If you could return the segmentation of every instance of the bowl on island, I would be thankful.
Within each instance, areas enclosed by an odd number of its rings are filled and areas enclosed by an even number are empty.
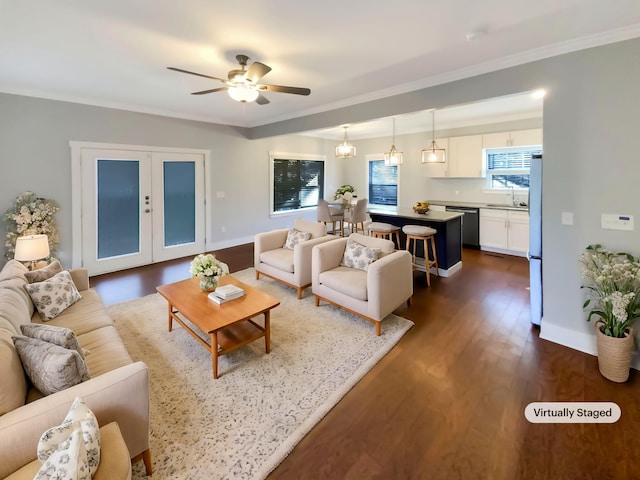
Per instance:
[[[423,214],[427,212],[429,209],[429,202],[416,202],[413,207],[414,212],[419,214]]]

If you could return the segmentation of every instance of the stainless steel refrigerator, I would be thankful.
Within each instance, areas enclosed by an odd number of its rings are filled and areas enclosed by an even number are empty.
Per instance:
[[[542,275],[542,176],[543,161],[542,155],[537,154],[532,156],[530,170],[529,198],[530,242],[528,255],[530,271],[530,308],[531,322],[536,325],[540,325],[543,314]]]

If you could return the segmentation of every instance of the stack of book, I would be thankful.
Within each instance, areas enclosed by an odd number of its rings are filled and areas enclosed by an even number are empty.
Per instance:
[[[209,293],[208,297],[217,304],[221,304],[229,301],[235,299],[242,297],[245,293],[243,289],[237,286],[230,284],[217,287],[213,292]]]

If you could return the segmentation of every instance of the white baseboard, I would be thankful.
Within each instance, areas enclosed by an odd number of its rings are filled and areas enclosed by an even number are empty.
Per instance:
[[[462,269],[462,261],[459,261],[459,262],[453,265],[447,269],[438,268],[438,275],[442,277],[448,277],[452,275]],[[435,273],[435,268],[432,267],[431,270],[432,273]]]
[[[543,318],[540,328],[540,338],[592,355],[597,356],[596,338],[594,334],[580,332],[546,322],[546,324]],[[640,371],[640,352],[636,351],[632,358],[632,368]]]
[[[206,248],[207,251],[213,251],[232,247],[246,244],[254,242],[255,234],[250,236],[242,237],[232,239],[228,239],[223,241],[211,242],[207,241]]]
[[[485,246],[481,246],[480,248],[483,252],[484,251],[509,255],[515,256],[526,257],[527,253],[525,252],[510,250],[498,248],[489,247]]]

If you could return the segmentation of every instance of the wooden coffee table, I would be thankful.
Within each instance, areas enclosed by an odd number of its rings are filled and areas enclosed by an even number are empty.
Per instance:
[[[219,304],[208,299],[208,293],[200,290],[198,278],[192,278],[170,284],[157,287],[157,291],[168,301],[168,331],[172,332],[173,319],[184,328],[212,354],[213,379],[218,379],[218,357],[244,346],[264,336],[266,353],[270,353],[270,310],[281,304],[279,300],[255,288],[240,282],[229,274],[220,278],[219,285],[233,284],[244,289],[245,293],[243,297]],[[210,336],[210,345],[179,317],[178,312],[204,332]],[[264,314],[264,327],[252,319],[260,314]]]

